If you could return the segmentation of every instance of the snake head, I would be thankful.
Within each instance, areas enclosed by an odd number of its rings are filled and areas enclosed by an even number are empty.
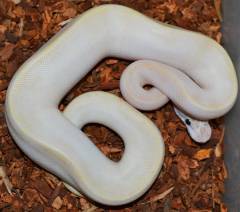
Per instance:
[[[196,120],[188,116],[176,108],[174,106],[174,109],[177,115],[186,126],[188,132],[191,138],[195,141],[199,143],[205,143],[210,139],[212,132],[212,130],[208,122],[206,121],[204,121]]]

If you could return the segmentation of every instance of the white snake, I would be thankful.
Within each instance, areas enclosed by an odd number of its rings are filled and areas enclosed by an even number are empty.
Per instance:
[[[121,6],[111,5],[94,8],[83,14],[70,23],[22,65],[13,78],[7,91],[6,108],[6,117],[9,129],[14,139],[24,152],[37,163],[58,176],[64,181],[77,190],[82,192],[94,200],[109,205],[118,205],[130,202],[141,196],[152,184],[158,175],[161,168],[164,156],[164,147],[161,135],[159,131],[150,120],[119,98],[103,92],[92,92],[82,95],[71,102],[63,114],[58,109],[58,104],[67,92],[102,59],[108,56],[112,56],[132,60],[150,60],[133,63],[123,75],[121,82],[121,90],[128,101],[137,107],[143,109],[155,109],[166,103],[169,97],[180,109],[197,118],[204,119],[211,119],[222,115],[231,109],[237,95],[237,82],[233,65],[228,55],[222,47],[212,40],[200,34],[173,27],[154,21],[131,9]],[[116,163],[106,158],[80,129],[87,123],[102,123],[113,129],[123,138],[125,145],[125,152],[120,162]],[[151,84],[156,87],[147,92],[141,88],[145,84]],[[163,62],[162,64],[153,61]]]

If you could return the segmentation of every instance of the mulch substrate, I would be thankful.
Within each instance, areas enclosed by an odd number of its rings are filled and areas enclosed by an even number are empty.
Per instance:
[[[48,0],[0,0],[0,7],[0,177],[0,211],[4,212],[11,211],[31,211],[35,212],[72,211],[98,212],[103,211],[162,211],[166,212],[183,211],[195,212],[228,211],[221,198],[224,191],[224,181],[227,177],[227,173],[223,159],[224,118],[209,121],[214,131],[208,143],[201,145],[194,143],[188,135],[185,127],[175,114],[171,102],[157,111],[142,112],[153,121],[162,133],[166,147],[166,155],[163,167],[158,178],[152,187],[143,197],[128,205],[115,208],[96,204],[83,197],[77,197],[66,189],[60,180],[34,163],[26,156],[21,151],[15,144],[8,131],[4,117],[4,104],[7,87],[12,77],[20,65],[33,54],[52,36],[57,32],[72,18],[92,7],[102,4],[114,3],[128,6],[141,12],[154,19],[208,35],[220,43],[222,35],[220,31],[222,18],[220,9],[221,5],[221,0]],[[107,58],[99,64],[68,93],[59,106],[62,111],[68,103],[77,96],[89,91],[102,90],[109,92],[121,97],[119,89],[119,81],[121,74],[130,61],[125,61],[114,58]],[[119,161],[124,150],[124,146],[120,137],[109,129],[100,125],[90,124],[84,127],[84,131],[104,154],[114,161]]]

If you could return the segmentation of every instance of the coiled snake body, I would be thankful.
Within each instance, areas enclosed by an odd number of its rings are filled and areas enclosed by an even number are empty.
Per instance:
[[[164,147],[161,135],[159,131],[150,120],[119,98],[103,92],[92,92],[82,95],[71,102],[63,115],[58,109],[58,104],[65,94],[92,68],[102,59],[108,56],[112,56],[132,60],[142,60],[129,67],[121,82],[121,88],[124,95],[130,103],[141,109],[152,109],[162,106],[170,98],[177,106],[192,116],[202,119],[208,119],[218,117],[230,110],[236,98],[237,92],[237,82],[234,69],[231,60],[222,47],[212,40],[202,35],[156,22],[133,10],[122,6],[108,5],[92,9],[77,18],[51,39],[38,51],[22,65],[13,78],[7,91],[6,108],[6,117],[9,129],[16,142],[29,157],[48,170],[54,173],[78,191],[82,192],[94,200],[104,204],[115,205],[124,204],[134,200],[140,196],[150,187],[160,171],[164,156]],[[123,138],[125,145],[125,152],[120,162],[116,163],[109,160],[102,154],[79,128],[90,122],[101,123],[113,129]],[[156,87],[147,92],[141,88],[145,83],[152,84]]]

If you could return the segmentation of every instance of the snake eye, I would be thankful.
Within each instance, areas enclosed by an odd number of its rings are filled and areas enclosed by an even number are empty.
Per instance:
[[[189,119],[185,119],[185,123],[190,126],[191,125],[191,121]]]

